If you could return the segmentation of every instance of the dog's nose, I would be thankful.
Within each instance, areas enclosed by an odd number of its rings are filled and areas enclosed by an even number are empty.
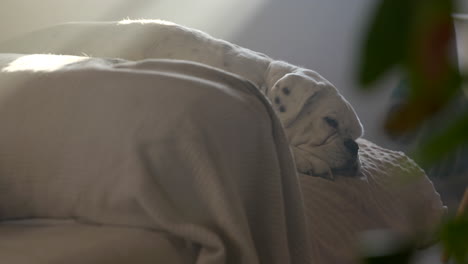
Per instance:
[[[344,142],[345,147],[354,155],[357,155],[358,153],[359,147],[357,143],[354,140],[350,139],[346,139]]]

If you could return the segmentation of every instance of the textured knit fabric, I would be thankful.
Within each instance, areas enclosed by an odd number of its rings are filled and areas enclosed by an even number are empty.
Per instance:
[[[361,171],[363,175],[361,179],[337,176],[334,182],[305,175],[300,175],[300,180],[304,197],[307,216],[310,226],[311,251],[315,251],[314,257],[315,263],[339,263],[343,264],[358,263],[358,247],[357,242],[362,232],[377,229],[388,229],[401,235],[410,237],[417,236],[423,246],[431,241],[432,236],[438,227],[446,211],[433,185],[422,169],[403,153],[382,148],[364,139],[359,139],[359,154],[361,162]]]

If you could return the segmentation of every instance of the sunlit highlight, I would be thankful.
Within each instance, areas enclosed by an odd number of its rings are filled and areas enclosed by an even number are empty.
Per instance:
[[[132,12],[126,12],[135,18],[135,16],[147,18],[156,18],[171,21],[180,25],[201,30],[210,34],[218,38],[221,38],[229,41],[245,28],[248,24],[262,9],[268,2],[268,0],[201,0],[197,1],[189,0],[181,0],[177,1],[169,0],[160,0],[156,1],[142,1],[138,6],[134,5]],[[133,23],[128,18],[126,23]]]
[[[57,55],[37,54],[32,55],[26,55],[19,58],[11,62],[7,66],[2,69],[2,72],[15,72],[19,71],[48,72],[56,70],[61,68],[67,65],[89,59],[90,58],[85,57],[69,56]]]
[[[141,24],[147,24],[154,23],[166,25],[174,25],[176,24],[168,21],[156,19],[133,19],[127,18],[118,22],[118,24],[122,24],[122,25],[138,23]]]

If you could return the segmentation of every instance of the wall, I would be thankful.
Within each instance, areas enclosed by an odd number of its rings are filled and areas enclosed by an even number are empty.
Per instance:
[[[86,20],[119,20],[123,18],[160,18],[203,30],[217,37],[222,38],[254,50],[262,52],[274,58],[283,60],[315,70],[331,81],[354,106],[366,129],[366,137],[384,146],[393,147],[381,131],[381,121],[388,106],[388,100],[391,88],[395,87],[397,80],[391,76],[378,84],[379,88],[377,92],[363,94],[359,92],[354,79],[359,44],[370,12],[374,7],[375,0],[200,0],[99,0],[43,0],[39,1],[21,0],[1,0],[0,5],[0,41],[16,34],[60,22]],[[462,11],[468,11],[467,0],[462,1]]]

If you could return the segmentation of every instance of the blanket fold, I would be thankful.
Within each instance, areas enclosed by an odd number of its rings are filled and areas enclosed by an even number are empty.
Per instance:
[[[0,135],[0,219],[29,218],[74,218],[80,221],[99,224],[129,226],[165,232],[180,239],[185,251],[189,248],[194,254],[196,263],[309,263],[307,231],[300,190],[293,160],[280,124],[267,101],[252,84],[233,75],[195,63],[176,61],[153,60],[142,62],[112,62],[89,58],[82,60],[67,56],[41,55],[51,59],[64,58],[67,63],[52,70],[39,70],[27,67],[11,68],[15,61],[25,56],[9,54],[0,58],[0,120],[3,126]]]

